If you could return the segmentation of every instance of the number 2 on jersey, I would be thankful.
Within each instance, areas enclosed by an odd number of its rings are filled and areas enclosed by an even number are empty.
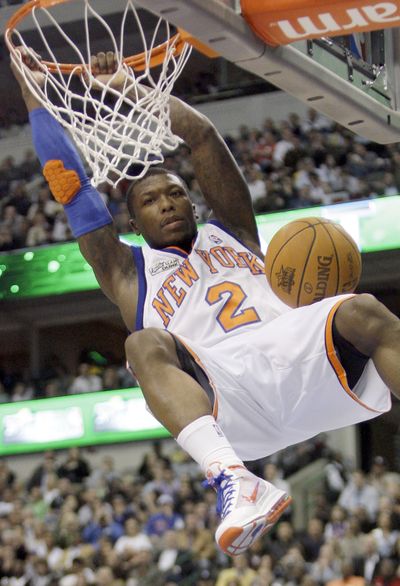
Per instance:
[[[243,326],[261,321],[257,311],[252,307],[241,309],[243,302],[248,298],[239,284],[228,281],[225,281],[217,285],[211,286],[207,291],[206,300],[209,305],[213,305],[227,297],[226,300],[217,316],[217,320],[226,333]]]

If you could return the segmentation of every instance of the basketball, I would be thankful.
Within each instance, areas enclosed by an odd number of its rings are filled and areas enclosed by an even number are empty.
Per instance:
[[[268,247],[265,259],[265,270],[268,282],[276,295],[285,303],[294,308],[311,304],[325,298],[341,294],[353,292],[357,286],[361,275],[361,256],[354,240],[339,224],[323,218],[309,217],[293,221],[282,227],[273,237]]]

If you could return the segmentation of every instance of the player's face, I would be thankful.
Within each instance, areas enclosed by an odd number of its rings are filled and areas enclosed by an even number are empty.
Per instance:
[[[189,246],[196,233],[196,224],[193,207],[185,187],[178,177],[171,174],[161,174],[152,176],[142,181],[134,188],[133,199],[133,206],[135,214],[135,218],[131,220],[131,225],[135,233],[141,234],[152,248],[162,248],[173,245],[185,247]]]

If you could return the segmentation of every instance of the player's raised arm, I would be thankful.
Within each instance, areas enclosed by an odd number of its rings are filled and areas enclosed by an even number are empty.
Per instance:
[[[120,242],[114,228],[112,218],[100,195],[91,185],[76,149],[61,126],[40,103],[31,92],[23,76],[12,61],[11,67],[21,89],[22,95],[29,113],[33,142],[37,154],[43,168],[43,173],[56,200],[63,204],[72,232],[77,239],[82,253],[95,272],[96,277],[104,293],[115,303],[121,307],[124,298],[132,294],[136,273],[131,252],[128,246]],[[27,67],[34,67],[33,62],[28,53],[21,48],[21,53]],[[128,327],[132,326],[130,316],[124,316]],[[37,81],[41,84],[40,72],[34,71]]]
[[[237,164],[222,137],[218,131],[208,118],[176,97],[171,97],[170,102],[171,123],[173,132],[183,139],[191,150],[191,158],[196,177],[205,198],[216,218],[222,222],[249,245],[254,244],[258,246],[259,242],[256,224],[249,191],[247,184]]]

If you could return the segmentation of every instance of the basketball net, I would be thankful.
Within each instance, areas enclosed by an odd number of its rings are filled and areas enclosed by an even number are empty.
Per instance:
[[[78,48],[47,8],[41,5],[49,2],[38,0],[32,0],[28,4],[35,25],[40,36],[47,61],[43,60],[27,46],[22,34],[15,28],[26,15],[18,16],[19,12],[9,21],[6,33],[6,40],[12,59],[18,68],[31,92],[41,103],[71,134],[92,172],[92,184],[96,186],[103,181],[115,186],[124,178],[133,179],[142,177],[151,165],[160,164],[164,161],[163,152],[174,150],[181,141],[172,133],[169,112],[169,100],[172,89],[190,54],[191,46],[185,42],[185,31],[180,31],[171,38],[170,23],[160,18],[151,39],[147,40],[139,15],[132,1],[127,0],[121,18],[119,42],[104,18],[94,9],[89,0],[79,0],[83,6],[83,27],[85,38],[85,56]],[[90,69],[91,46],[89,17],[99,20],[109,37],[105,43],[105,48],[111,46],[117,60],[116,72],[107,80],[97,80]],[[73,52],[75,63],[60,64],[46,38],[43,27],[53,25]],[[124,58],[124,40],[132,31],[125,30],[129,11],[133,13],[144,52],[131,58]],[[29,51],[41,76],[24,65],[20,52],[15,48],[20,45]],[[165,30],[167,41],[162,45],[156,45],[156,37]],[[152,75],[152,69],[156,65],[160,66],[156,77]],[[77,90],[75,80],[78,75],[82,87]],[[37,77],[44,77],[43,84]],[[12,40],[13,35],[18,42]]]

